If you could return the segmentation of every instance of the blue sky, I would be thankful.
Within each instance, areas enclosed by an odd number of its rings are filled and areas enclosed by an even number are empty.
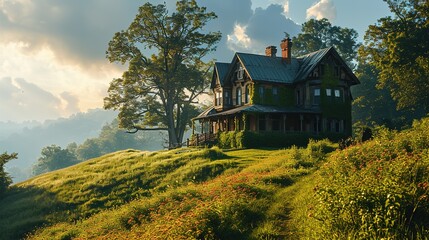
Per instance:
[[[115,32],[125,29],[133,19],[139,6],[148,1],[124,0],[0,0],[0,121],[21,121],[54,119],[60,117],[65,117],[77,112],[102,107],[109,83],[114,78],[120,76],[123,69],[108,62],[105,58],[106,45]],[[357,30],[361,40],[368,25],[376,23],[377,19],[390,14],[386,4],[381,0],[204,0],[198,0],[200,5],[207,6],[208,10],[216,12],[219,18],[208,25],[206,30],[221,31],[223,36],[217,50],[209,57],[222,61],[230,61],[234,51],[242,51],[262,54],[266,45],[278,45],[286,31],[293,35],[298,33],[301,24],[311,18],[328,18],[332,24]],[[166,0],[168,8],[174,8],[175,1]],[[165,0],[152,0],[151,3],[161,3]]]

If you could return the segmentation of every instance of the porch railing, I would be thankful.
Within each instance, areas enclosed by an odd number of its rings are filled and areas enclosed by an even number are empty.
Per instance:
[[[212,133],[203,133],[201,134],[195,134],[189,139],[187,139],[187,146],[198,146],[209,145],[213,145],[217,140],[217,135]]]

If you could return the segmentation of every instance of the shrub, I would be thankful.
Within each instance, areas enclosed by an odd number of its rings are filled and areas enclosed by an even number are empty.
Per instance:
[[[334,151],[338,148],[338,144],[335,144],[331,142],[327,139],[317,140],[310,139],[306,149],[307,153],[311,160],[317,160],[324,159],[326,154]]]
[[[316,218],[321,220],[320,226],[324,232],[323,236],[332,236],[337,239],[419,239],[429,234],[429,156],[427,146],[429,118],[415,123],[413,129],[401,132],[379,129],[374,140],[339,151],[331,155],[321,172],[322,180],[316,190],[319,203],[316,208]]]

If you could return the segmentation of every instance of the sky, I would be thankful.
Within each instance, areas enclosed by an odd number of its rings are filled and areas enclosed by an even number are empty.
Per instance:
[[[106,95],[109,84],[113,79],[121,76],[125,66],[109,63],[105,56],[108,43],[116,32],[126,29],[134,18],[139,6],[149,1],[123,0],[0,0],[0,121],[41,121],[69,116],[75,113],[103,107],[103,99]],[[299,33],[302,23],[312,18],[327,18],[334,25],[356,29],[361,42],[368,25],[375,24],[378,19],[390,14],[387,5],[381,0],[212,0],[197,0],[200,6],[206,6],[208,11],[214,11],[219,17],[207,25],[205,31],[219,31],[223,34],[216,51],[207,57],[221,61],[230,62],[235,51],[263,54],[265,47],[271,45],[278,45],[286,32],[293,36]],[[149,2],[157,4],[165,1],[170,11],[174,11],[175,1],[169,0],[154,0]]]

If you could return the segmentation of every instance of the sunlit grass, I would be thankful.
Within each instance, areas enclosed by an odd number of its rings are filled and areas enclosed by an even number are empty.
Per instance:
[[[355,188],[371,188],[358,183],[365,182],[378,187],[376,177],[392,178],[387,171],[381,175],[370,175],[382,171],[374,165],[366,166],[366,162],[374,164],[373,159],[380,158],[387,163],[379,166],[389,171],[407,172],[388,163],[396,158],[401,159],[398,164],[413,164],[421,155],[427,163],[428,129],[422,127],[423,134],[412,133],[401,135],[387,133],[365,144],[360,143],[342,151],[337,150],[338,145],[325,140],[310,143],[306,148],[221,150],[217,148],[188,148],[157,152],[123,151],[104,156],[66,169],[46,174],[17,185],[7,197],[0,202],[4,207],[0,211],[1,216],[12,216],[7,219],[0,219],[0,226],[5,226],[1,233],[4,239],[21,237],[35,229],[28,237],[33,239],[215,239],[341,239],[340,233],[353,239],[362,236],[377,237],[377,232],[347,232],[352,227],[345,225],[331,235],[324,221],[333,221],[325,208],[333,205],[321,198],[321,186],[329,187],[333,194],[328,200],[340,196],[335,194]],[[423,191],[429,189],[427,181],[419,181],[416,188]],[[423,239],[427,229],[415,231],[416,239]],[[345,205],[352,214],[361,210]],[[417,151],[424,150],[422,154],[413,154]],[[420,137],[414,140],[413,135]],[[361,174],[353,177],[353,173]],[[372,199],[379,197],[375,194]],[[401,181],[406,179],[396,178]]]

